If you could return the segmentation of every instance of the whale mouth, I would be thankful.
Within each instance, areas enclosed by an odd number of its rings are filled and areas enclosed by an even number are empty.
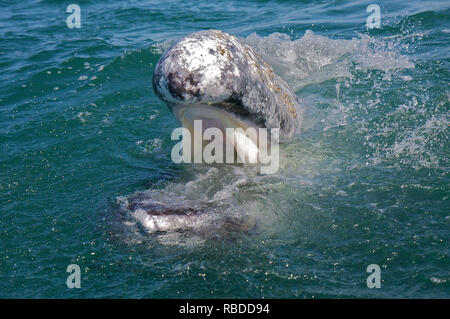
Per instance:
[[[174,107],[174,114],[178,121],[186,128],[191,129],[194,120],[203,120],[203,127],[207,128],[214,127],[224,131],[227,128],[241,128],[245,130],[250,127],[257,128],[255,124],[238,116],[233,113],[212,104],[195,104],[197,105],[180,106]]]
[[[258,159],[258,154],[260,151],[258,147],[258,131],[259,127],[253,123],[244,119],[233,113],[228,111],[221,104],[220,107],[210,104],[199,104],[195,105],[178,105],[173,108],[174,115],[184,128],[188,129],[192,137],[197,136],[203,137],[207,129],[217,129],[222,133],[222,137],[215,135],[215,139],[219,138],[224,150],[223,154],[225,154],[225,150],[229,147],[235,151],[233,158],[240,157],[241,162],[246,163],[256,163]],[[201,121],[201,126],[195,125],[195,121]],[[209,142],[202,139],[203,146]],[[231,136],[227,129],[232,129]]]
[[[148,234],[183,234],[187,236],[191,234],[200,238],[218,238],[222,235],[228,235],[258,231],[255,217],[239,211],[231,204],[227,202],[235,188],[246,183],[247,178],[240,178],[230,184],[229,189],[221,189],[215,190],[214,196],[203,199],[192,199],[192,196],[178,195],[175,189],[167,192],[154,189],[143,192],[139,192],[126,199],[120,199],[121,207],[132,215]],[[253,123],[242,118],[238,115],[225,109],[221,105],[197,104],[195,105],[178,105],[172,106],[173,113],[182,126],[190,132],[191,138],[195,139],[196,134],[202,137],[201,152],[211,140],[205,140],[206,130],[213,128],[222,133],[222,138],[214,134],[214,139],[221,138],[222,145],[225,149],[230,148],[233,152],[233,163],[259,163],[251,160],[257,159],[261,156],[258,141],[259,136],[258,127]],[[209,183],[208,179],[214,177],[220,180],[220,175],[217,167],[212,167],[205,176],[196,181],[183,185],[183,189],[196,188],[204,182],[214,186],[214,182]],[[201,128],[196,125],[196,121],[201,121]],[[232,136],[228,135],[228,129],[232,129]],[[195,159],[195,151],[191,153]],[[222,169],[235,169],[236,167],[226,168]],[[241,162],[236,160],[239,155]],[[191,141],[191,147],[196,143]],[[221,163],[230,163],[225,160]],[[200,197],[198,193],[194,197]],[[222,153],[227,156],[226,151]]]

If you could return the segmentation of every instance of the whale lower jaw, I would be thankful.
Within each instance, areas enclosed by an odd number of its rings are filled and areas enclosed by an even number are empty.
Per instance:
[[[218,206],[213,203],[202,203],[198,202],[193,206],[191,201],[180,201],[176,199],[172,202],[161,202],[150,198],[141,193],[133,196],[128,203],[128,207],[132,212],[133,217],[142,225],[146,232],[152,234],[178,232],[189,232],[200,233],[206,236],[214,236],[222,233],[239,232],[248,231],[254,228],[256,222],[247,216],[228,212],[224,207]]]
[[[149,233],[162,232],[176,231],[190,229],[199,229],[207,227],[214,221],[214,215],[203,212],[198,212],[191,214],[188,212],[179,213],[177,214],[172,212],[170,208],[166,208],[168,211],[156,213],[151,209],[138,208],[133,212],[134,216],[144,227]]]

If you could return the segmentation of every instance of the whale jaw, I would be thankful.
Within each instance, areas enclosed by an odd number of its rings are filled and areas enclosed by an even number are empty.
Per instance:
[[[146,232],[150,234],[155,234],[179,232],[187,232],[200,234],[204,237],[213,237],[222,234],[251,231],[255,226],[255,220],[244,215],[231,213],[224,207],[213,202],[202,202],[176,198],[172,202],[166,201],[162,202],[151,198],[144,193],[138,193],[127,199],[127,210],[131,212],[133,217],[141,224]]]

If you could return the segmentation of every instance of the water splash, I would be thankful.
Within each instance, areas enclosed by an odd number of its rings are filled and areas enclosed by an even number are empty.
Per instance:
[[[275,71],[281,76],[296,90],[306,85],[343,77],[353,77],[352,66],[357,70],[378,70],[387,71],[396,69],[413,68],[413,64],[406,55],[399,54],[399,40],[382,40],[363,34],[358,34],[358,38],[350,40],[340,39],[331,39],[307,30],[301,38],[294,40],[289,35],[278,33],[273,33],[266,37],[261,37],[254,33],[245,38],[246,42],[254,48],[273,66]]]
[[[288,225],[300,231],[305,231],[302,221],[315,218],[303,214],[301,207],[307,211],[312,209],[320,214],[326,214],[327,210],[314,200],[312,193],[334,197],[352,197],[350,192],[328,186],[330,174],[334,178],[346,179],[346,169],[382,165],[401,164],[413,167],[428,167],[439,166],[440,151],[433,150],[433,144],[443,142],[442,137],[448,126],[448,115],[439,111],[424,114],[418,101],[427,102],[426,95],[419,99],[413,91],[405,95],[398,94],[398,88],[408,88],[415,81],[414,70],[416,66],[407,53],[409,35],[379,38],[361,34],[350,40],[328,38],[307,30],[301,38],[293,39],[287,35],[275,33],[263,38],[253,33],[244,40],[258,51],[291,86],[297,90],[309,109],[305,122],[308,129],[296,140],[280,149],[280,173],[270,177],[259,176],[249,168],[233,166],[226,167],[194,166],[186,167],[192,180],[174,180],[161,189],[151,189],[128,196],[122,206],[126,214],[165,244],[171,245],[202,244],[209,238],[235,231],[249,230],[256,225],[267,232],[281,230]],[[155,226],[155,221],[148,217],[147,211],[176,211],[185,213],[179,227],[170,231],[165,231],[162,219],[160,228]],[[408,130],[392,129],[391,124],[407,115]],[[156,46],[166,47],[167,42]]]

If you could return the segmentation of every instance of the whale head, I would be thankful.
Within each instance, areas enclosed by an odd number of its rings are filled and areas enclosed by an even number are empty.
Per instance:
[[[224,32],[216,30],[209,30],[190,34],[177,42],[165,52],[156,65],[153,80],[153,86],[156,93],[170,108],[177,119],[184,127],[191,128],[194,120],[202,120],[206,127],[216,127],[222,130],[228,127],[240,127],[244,129],[251,127],[279,128],[280,132],[280,141],[290,139],[300,127],[302,115],[300,104],[296,96],[282,79],[274,73],[272,67],[265,62],[252,48],[239,39]]]

